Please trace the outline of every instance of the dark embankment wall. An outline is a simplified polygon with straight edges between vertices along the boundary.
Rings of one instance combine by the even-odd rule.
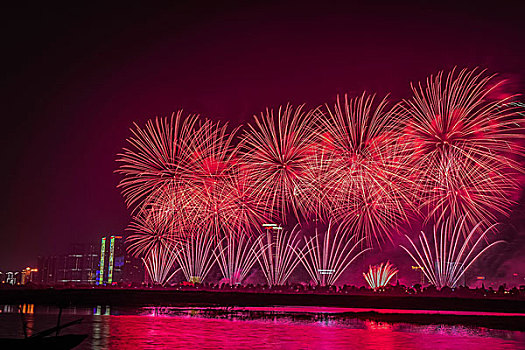
[[[264,293],[229,291],[203,291],[195,290],[187,291],[163,289],[108,289],[96,288],[94,289],[14,289],[0,290],[0,304],[15,304],[26,303],[60,305],[64,306],[75,305],[79,306],[84,305],[138,306],[151,305],[168,305],[177,306],[190,305],[213,306],[267,306],[278,305],[347,307],[352,308],[403,309],[424,310],[442,310],[525,313],[525,300],[521,299],[474,298],[417,296],[410,295],[404,296],[376,295],[328,294],[298,293]]]

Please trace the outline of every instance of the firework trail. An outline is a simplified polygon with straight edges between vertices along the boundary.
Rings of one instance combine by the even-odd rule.
[[[257,260],[256,252],[254,249],[254,242],[250,237],[243,233],[241,233],[234,235],[228,235],[219,241],[215,255],[220,269],[225,281],[231,285],[240,284],[248,274],[250,270]]]
[[[159,246],[166,247],[174,247],[180,242],[180,238],[176,232],[176,225],[174,221],[175,216],[170,216],[168,219],[153,211],[143,209],[138,215],[134,216],[128,230],[134,232],[127,237],[128,251],[135,256],[147,255],[148,252]]]
[[[335,219],[364,238],[370,247],[374,241],[379,243],[391,237],[392,228],[399,222],[407,219],[406,210],[410,203],[411,195],[408,184],[408,171],[404,148],[396,142],[399,136],[400,120],[398,116],[387,108],[387,100],[383,99],[375,106],[374,97],[364,94],[351,100],[346,95],[343,102],[338,98],[334,108],[326,107],[326,112],[322,120],[321,139],[332,158],[326,166],[332,169],[324,173],[329,177],[323,182],[329,186],[326,192],[335,197],[335,204],[332,213]]]
[[[180,238],[177,226],[175,222],[177,216],[169,215],[162,215],[164,212],[142,209],[138,215],[134,217],[128,229],[133,232],[127,239],[128,246],[127,248],[129,252],[136,256],[140,256],[145,266],[151,281],[156,284],[165,285],[175,274],[179,269],[175,270],[172,274],[169,274],[174,266],[177,247],[180,243]]]
[[[430,242],[426,235],[422,232],[419,238],[419,247],[407,235],[406,237],[411,245],[412,249],[409,249],[402,245],[401,246],[421,269],[428,280],[439,289],[447,286],[453,288],[457,285],[459,280],[478,258],[493,246],[505,242],[501,240],[496,241],[480,249],[486,242],[486,236],[488,232],[492,230],[494,226],[481,230],[482,223],[481,222],[474,226],[466,236],[463,233],[466,222],[466,217],[463,217],[454,224],[452,220],[448,219],[439,225],[434,225],[433,232]]]
[[[146,252],[146,256],[142,258],[144,264],[151,280],[155,284],[163,286],[169,282],[180,269],[181,268],[176,269],[170,274],[169,274],[173,267],[176,259],[176,249],[173,245],[167,247],[162,244],[157,244]]]
[[[256,257],[269,286],[277,286],[284,285],[301,260],[298,254],[300,250],[299,246],[300,240],[298,236],[299,232],[297,226],[290,232],[284,230],[279,226],[267,227],[265,234],[261,234],[256,242]]]
[[[371,248],[362,249],[362,243],[364,238],[359,239],[355,236],[350,236],[347,230],[341,225],[333,232],[331,223],[330,221],[327,229],[321,239],[317,228],[314,236],[308,239],[305,238],[306,243],[304,248],[299,251],[300,260],[310,276],[315,283],[322,286],[334,285],[342,274],[355,260],[358,257]]]
[[[385,263],[381,263],[380,265],[370,266],[368,272],[363,274],[363,276],[367,282],[371,289],[378,290],[386,287],[398,271],[390,262]]]
[[[188,282],[202,283],[215,263],[215,252],[217,248],[216,244],[216,237],[212,234],[208,232],[200,232],[188,236],[177,246],[176,255],[176,259],[185,277]]]
[[[265,199],[269,206],[280,211],[281,220],[285,221],[289,211],[298,217],[305,209],[297,195],[300,179],[304,170],[308,165],[308,159],[315,136],[313,125],[315,121],[315,111],[303,112],[303,105],[295,108],[288,105],[277,110],[267,110],[265,114],[261,114],[260,118],[256,116],[254,125],[249,124],[249,130],[245,132],[243,140],[244,151],[243,162],[250,180],[254,182],[257,195]]]
[[[405,128],[405,140],[412,153],[413,167],[416,171],[414,178],[418,195],[422,200],[422,207],[428,214],[427,219],[433,218],[443,220],[439,215],[443,212],[455,219],[473,212],[478,214],[468,216],[467,221],[471,226],[481,221],[486,227],[496,219],[487,208],[494,206],[490,201],[499,196],[499,212],[508,213],[511,203],[507,189],[514,191],[519,188],[515,174],[521,171],[521,165],[513,159],[515,155],[523,155],[523,149],[518,141],[523,138],[523,116],[519,114],[520,109],[519,105],[509,103],[513,97],[492,99],[491,92],[498,87],[498,83],[494,84],[494,76],[485,76],[485,71],[472,70],[463,70],[457,74],[454,70],[444,77],[442,72],[427,79],[426,86],[412,86],[414,97],[403,104],[401,108],[408,122]],[[496,170],[498,179],[492,182],[486,178]],[[467,180],[469,185],[458,191],[458,183]],[[470,197],[471,193],[489,193],[489,196],[478,196]],[[479,179],[469,174],[474,169]]]

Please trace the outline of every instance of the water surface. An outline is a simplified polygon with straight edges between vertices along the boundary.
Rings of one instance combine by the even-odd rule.
[[[62,323],[81,317],[85,318],[81,324],[72,327],[63,333],[87,333],[90,337],[76,349],[433,349],[525,349],[525,332],[498,330],[460,325],[416,325],[408,323],[391,323],[336,316],[338,310],[311,308],[290,309],[282,308],[267,310],[243,310],[196,308],[113,308],[101,306],[92,308],[72,308],[63,310]],[[26,306],[26,320],[29,326],[37,331],[56,325],[58,309],[42,306]],[[0,337],[13,336],[23,336],[20,317],[15,307],[5,305],[0,311]]]

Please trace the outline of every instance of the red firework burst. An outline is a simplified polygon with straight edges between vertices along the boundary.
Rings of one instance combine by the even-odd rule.
[[[353,229],[371,245],[375,241],[379,242],[391,237],[391,230],[400,220],[407,219],[406,207],[410,202],[411,195],[408,189],[407,182],[409,169],[404,156],[405,150],[396,142],[399,136],[400,120],[392,111],[387,109],[387,100],[383,99],[374,109],[374,96],[363,95],[353,99],[345,98],[343,102],[338,98],[333,109],[327,106],[325,116],[322,121],[321,139],[330,157],[325,183],[330,184],[327,192],[333,193],[335,204],[331,213],[335,218]]]
[[[128,229],[133,232],[127,239],[129,252],[136,256],[145,255],[156,247],[162,250],[174,250],[176,246],[180,241],[179,229],[174,217],[166,217],[150,210],[141,210],[138,215],[134,216],[133,220]]]
[[[298,194],[299,180],[308,164],[308,160],[315,137],[313,126],[315,122],[315,111],[303,112],[303,105],[295,108],[289,106],[281,107],[275,112],[269,109],[259,118],[255,115],[255,125],[249,125],[249,130],[245,133],[243,141],[244,150],[243,161],[249,181],[253,181],[256,193],[271,206],[278,209],[283,220],[291,210],[297,217],[304,207]]]
[[[518,106],[510,104],[512,96],[503,98],[491,99],[491,92],[500,85],[493,82],[495,76],[485,76],[484,71],[470,70],[463,70],[457,74],[454,70],[444,78],[443,71],[427,79],[426,86],[413,87],[414,97],[404,103],[402,110],[408,121],[405,131],[405,141],[412,154],[412,166],[415,171],[414,180],[418,196],[421,200],[421,206],[428,214],[427,219],[433,218],[439,221],[444,214],[454,217],[468,214],[470,223],[482,222],[487,225],[494,221],[496,213],[507,213],[511,203],[509,193],[518,188],[515,174],[521,170],[521,165],[513,159],[515,154],[523,154],[523,150],[518,141],[523,137],[523,119]]]
[[[140,207],[143,201],[155,194],[156,190],[170,183],[180,183],[187,170],[192,155],[188,152],[188,142],[195,131],[195,125],[199,117],[192,115],[182,119],[182,110],[168,118],[158,118],[148,121],[143,129],[135,124],[135,130],[131,130],[134,135],[127,140],[131,148],[125,148],[118,161],[122,164],[116,172],[124,176],[118,187],[122,188],[122,192],[128,206]]]

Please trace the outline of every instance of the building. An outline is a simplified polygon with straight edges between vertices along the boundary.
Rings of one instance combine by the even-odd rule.
[[[126,253],[125,244],[125,240],[121,235],[102,236],[100,243],[100,257],[96,279],[96,285],[115,285],[121,283],[142,283],[144,278],[144,269],[140,260],[131,256]]]
[[[38,273],[36,282],[43,285],[53,285],[57,283],[57,270],[58,256],[39,256],[37,259],[37,265]]]
[[[99,268],[97,274],[97,285],[110,285],[115,284],[122,280],[122,272],[125,261],[125,252],[124,239],[118,235],[114,235],[110,236],[102,237],[101,242]]]
[[[91,244],[71,244],[67,254],[47,256],[39,256],[37,260],[37,269],[31,272],[30,280],[35,283],[48,286],[64,284],[87,285],[112,285],[120,283],[130,284],[134,283],[139,284],[144,281],[144,269],[141,260],[126,254],[124,238],[119,235],[102,237],[100,246]],[[19,283],[10,274],[9,283]],[[7,275],[3,278],[7,280]]]
[[[39,272],[35,282],[45,285],[50,285],[70,283],[81,284],[95,284],[98,267],[98,262],[99,258],[96,246],[92,245],[75,244],[71,245],[67,254],[54,256],[42,257],[38,257],[37,264],[37,268]]]
[[[23,285],[36,282],[38,269],[34,268],[27,267],[27,268],[21,271],[21,284]]]
[[[4,283],[6,283],[12,285],[20,284],[21,280],[21,273],[17,271],[13,272],[11,271],[9,271],[5,273],[5,279]]]

